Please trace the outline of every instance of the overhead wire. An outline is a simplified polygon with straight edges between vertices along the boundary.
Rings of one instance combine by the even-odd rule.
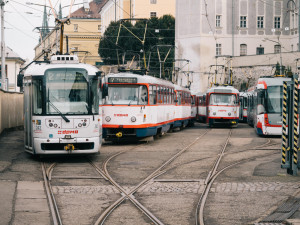
[[[10,5],[15,11],[16,12],[24,19],[25,19],[25,21],[31,25],[33,27],[35,27],[35,25],[34,25],[25,17],[11,4]]]
[[[35,40],[37,40],[37,39],[27,34],[22,30],[16,27],[7,21],[5,19],[4,21],[11,26],[25,35]]]

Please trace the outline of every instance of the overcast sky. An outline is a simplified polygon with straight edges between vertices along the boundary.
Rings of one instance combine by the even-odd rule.
[[[34,57],[34,48],[38,43],[39,38],[39,34],[35,28],[42,26],[44,6],[30,5],[25,3],[31,2],[30,3],[50,6],[49,0],[6,0],[5,9],[4,19],[5,23],[5,29],[4,33],[6,46],[10,48],[15,52],[22,58],[32,60]],[[56,11],[58,11],[60,2],[62,7],[67,6],[71,4],[71,0],[51,0],[52,5],[55,6]],[[54,18],[51,11],[49,6],[46,12],[51,14],[48,18],[48,22],[49,26],[54,26]],[[74,5],[72,8],[72,12],[76,10],[82,6],[83,0],[75,0],[73,4],[81,4],[79,5]],[[69,14],[69,7],[65,7],[63,10],[63,18]]]

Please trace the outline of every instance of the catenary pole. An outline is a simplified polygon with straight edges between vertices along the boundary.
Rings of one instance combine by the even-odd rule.
[[[3,90],[7,90],[7,88],[5,84],[5,77],[6,79],[5,70],[5,48],[4,31],[4,8],[5,2],[2,0],[0,0],[1,8],[1,77],[2,81],[1,83],[1,87]]]

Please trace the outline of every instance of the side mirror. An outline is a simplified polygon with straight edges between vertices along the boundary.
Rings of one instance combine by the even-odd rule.
[[[23,87],[23,82],[24,74],[18,74],[17,79],[17,86],[19,87]]]

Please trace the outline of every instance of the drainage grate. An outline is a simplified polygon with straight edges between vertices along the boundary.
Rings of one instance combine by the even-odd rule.
[[[291,198],[277,208],[273,213],[262,220],[261,220],[259,224],[268,223],[279,223],[284,221],[289,218],[299,209],[300,205],[300,199],[298,198]]]

